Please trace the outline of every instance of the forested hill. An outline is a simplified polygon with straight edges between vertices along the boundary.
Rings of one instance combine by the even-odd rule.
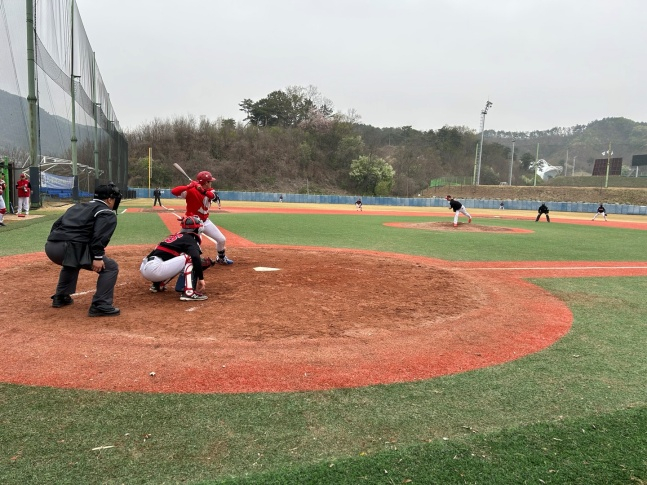
[[[548,161],[551,165],[562,166],[568,155],[569,175],[575,158],[575,171],[591,175],[594,160],[607,157],[601,154],[607,151],[611,145],[612,157],[623,158],[623,166],[630,167],[632,155],[647,153],[647,122],[637,122],[624,118],[606,118],[592,122],[587,125],[578,125],[566,128],[556,127],[549,130],[526,132],[512,132],[485,130],[484,136],[487,141],[499,143],[510,147],[515,139],[515,150],[521,152],[519,156],[526,152],[531,153],[535,158],[539,144],[539,158]]]
[[[305,119],[286,126],[241,125],[232,120],[210,120],[181,117],[170,120],[157,120],[126,133],[129,142],[131,186],[146,186],[148,174],[148,148],[152,146],[154,159],[153,184],[165,186],[182,182],[170,165],[177,161],[191,174],[204,169],[211,170],[218,179],[216,185],[223,190],[234,190],[411,196],[424,190],[434,178],[454,178],[469,184],[473,177],[479,134],[465,127],[448,127],[422,132],[409,127],[379,128],[355,122],[344,117],[332,115]],[[647,153],[647,124],[620,118],[610,118],[572,129],[518,134],[487,132],[482,155],[480,181],[481,185],[496,185],[509,179],[512,142],[515,138],[514,185],[532,184],[533,173],[532,164],[539,143],[539,158],[553,165],[563,165],[568,149],[569,165],[568,174],[572,175],[572,163],[576,162],[575,175],[591,175],[594,158],[600,158],[611,140],[614,157],[623,157],[626,171],[634,154]],[[389,183],[383,181],[389,177],[380,162],[388,164],[394,171]]]

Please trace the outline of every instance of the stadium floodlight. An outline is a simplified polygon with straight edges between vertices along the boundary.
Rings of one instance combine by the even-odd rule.
[[[489,109],[493,104],[488,100],[485,107],[481,112],[481,142],[479,151],[479,155],[477,167],[476,184],[474,185],[480,185],[480,177],[482,154],[484,133],[484,129],[485,117]]]

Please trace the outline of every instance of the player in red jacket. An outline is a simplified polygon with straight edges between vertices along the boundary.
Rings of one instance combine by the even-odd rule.
[[[30,202],[29,202],[31,191],[31,185],[25,173],[21,173],[20,177],[16,184],[18,200],[17,213],[18,217],[24,217],[29,214]],[[25,213],[23,216],[22,212],[24,208]]]
[[[5,225],[4,221],[3,223],[4,215],[6,212],[6,207],[3,194],[6,190],[6,184],[1,174],[0,176],[0,226],[5,226]]]
[[[186,216],[192,216],[197,215],[204,222],[204,234],[216,241],[216,247],[217,253],[216,264],[229,265],[235,262],[226,257],[226,238],[218,228],[209,220],[209,209],[216,196],[215,190],[211,186],[212,181],[215,180],[209,171],[202,171],[197,174],[196,181],[192,181],[187,185],[174,187],[171,192],[174,196],[186,199]]]

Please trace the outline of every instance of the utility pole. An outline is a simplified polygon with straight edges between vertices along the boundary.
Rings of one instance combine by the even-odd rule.
[[[473,179],[472,184],[475,185],[476,185],[476,175],[478,159],[479,149],[479,142],[477,142],[475,156],[474,168],[473,173]]]
[[[512,150],[510,166],[509,179],[508,185],[511,186],[512,184],[512,172],[513,168],[514,156],[515,140],[513,138],[512,143]]]
[[[608,183],[610,167],[610,162],[612,153],[611,150],[611,142],[609,142],[607,154],[608,158],[607,159],[606,173],[605,184],[605,188],[608,188]]]
[[[477,171],[476,180],[476,185],[480,185],[480,175],[481,167],[482,153],[483,145],[484,131],[485,117],[489,109],[493,104],[488,100],[485,107],[481,113],[481,139],[480,150],[479,154]]]
[[[533,186],[536,186],[537,176],[538,169],[539,151],[539,144],[538,142],[537,147],[536,155],[535,166],[534,181]]]

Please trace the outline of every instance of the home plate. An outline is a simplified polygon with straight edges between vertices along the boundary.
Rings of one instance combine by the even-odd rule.
[[[281,270],[279,268],[263,267],[254,267],[256,268],[252,268],[256,271],[262,272],[273,271],[277,271]]]

